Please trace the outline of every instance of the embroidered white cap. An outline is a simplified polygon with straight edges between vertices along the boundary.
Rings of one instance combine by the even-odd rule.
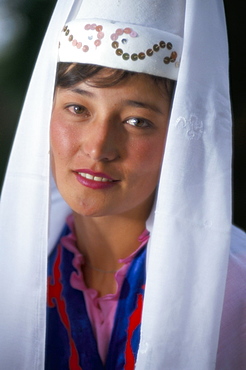
[[[59,62],[68,62],[86,63],[150,74],[177,80],[183,43],[182,35],[183,31],[181,19],[183,19],[184,5],[179,1],[156,1],[153,7],[152,1],[117,1],[113,2],[108,0],[102,1],[96,0],[92,1],[84,0],[76,18],[66,24],[61,34],[59,46]]]

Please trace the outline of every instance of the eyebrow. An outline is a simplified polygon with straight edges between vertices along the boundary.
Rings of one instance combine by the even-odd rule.
[[[152,104],[145,102],[134,100],[128,99],[123,101],[123,105],[125,106],[129,106],[151,110],[159,114],[163,114],[163,112],[154,104]],[[71,91],[80,95],[90,97],[94,97],[95,95],[91,92],[78,88],[72,88]]]
[[[79,94],[83,96],[93,97],[94,95],[93,93],[79,88],[74,88],[70,90],[73,92]]]
[[[128,105],[134,107],[146,109],[151,110],[157,113],[162,114],[164,113],[156,106],[156,105],[144,102],[137,101],[133,100],[126,100],[125,103],[125,105]]]

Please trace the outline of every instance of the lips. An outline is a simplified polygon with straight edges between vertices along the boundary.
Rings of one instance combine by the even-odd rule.
[[[114,179],[108,175],[104,173],[99,172],[95,172],[91,170],[87,169],[79,169],[74,171],[76,175],[78,181],[85,186],[88,187],[95,189],[103,189],[110,188],[114,185],[119,181]]]

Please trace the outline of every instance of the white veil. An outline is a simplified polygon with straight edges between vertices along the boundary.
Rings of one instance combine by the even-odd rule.
[[[136,369],[173,370],[210,370],[215,367],[215,363],[229,252],[231,225],[231,120],[228,79],[228,56],[225,20],[222,0],[182,0],[185,7],[183,52],[172,111],[156,206],[147,222],[152,235],[148,248],[147,275],[140,344]],[[69,210],[59,195],[54,184],[50,184],[49,153],[49,129],[57,56],[57,48],[60,32],[67,19],[73,19],[83,1],[71,0],[59,0],[45,37],[30,84],[12,151],[2,193],[0,217],[0,290],[1,294],[0,309],[0,368],[4,370],[25,369],[42,370],[44,366],[46,303],[46,269],[48,236],[51,248],[57,239]]]

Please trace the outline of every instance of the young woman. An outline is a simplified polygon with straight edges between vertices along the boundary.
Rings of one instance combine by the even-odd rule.
[[[246,367],[245,346],[245,233],[231,226],[230,186],[231,176],[231,120],[228,81],[227,41],[222,2],[185,0],[171,1],[64,1],[60,0],[54,13],[32,79],[20,122],[6,177],[1,206],[1,284],[1,369],[134,369],[234,369],[242,369]],[[47,251],[49,246],[49,251],[47,279]]]
[[[138,315],[138,319],[134,318],[134,330],[140,324],[138,297],[143,295],[143,287],[145,283],[145,253],[140,246],[147,244],[148,236],[146,222],[152,208],[159,176],[167,132],[171,95],[171,81],[148,75],[88,65],[68,64],[58,66],[58,77],[51,123],[51,159],[53,174],[58,188],[62,196],[74,212],[69,221],[72,236],[62,238],[61,247],[65,246],[72,255],[57,250],[51,256],[49,284],[49,304],[47,354],[47,368],[52,369],[66,367],[61,350],[61,344],[63,340],[62,352],[66,349],[70,352],[69,332],[78,329],[80,334],[81,327],[73,328],[72,320],[79,320],[74,317],[73,307],[80,307],[80,315],[81,325],[87,328],[88,334],[82,337],[84,341],[75,344],[78,354],[86,347],[87,359],[82,359],[82,368],[87,365],[98,369],[102,366],[97,353],[97,346],[102,362],[113,368],[123,368],[126,360],[124,355],[127,341],[131,339],[130,332],[127,336],[128,321],[133,314]],[[54,291],[61,282],[64,290],[71,280],[72,288],[83,291],[84,299],[73,290],[61,295]],[[88,337],[93,337],[91,326],[88,322],[87,311],[89,315],[96,342],[88,342]],[[61,302],[65,299],[67,314],[63,311]],[[135,340],[134,354],[136,355],[139,340]],[[60,275],[59,282],[57,278],[58,270]],[[71,357],[71,364],[76,359]],[[69,323],[65,324],[65,316]],[[129,292],[129,282],[132,288]]]

